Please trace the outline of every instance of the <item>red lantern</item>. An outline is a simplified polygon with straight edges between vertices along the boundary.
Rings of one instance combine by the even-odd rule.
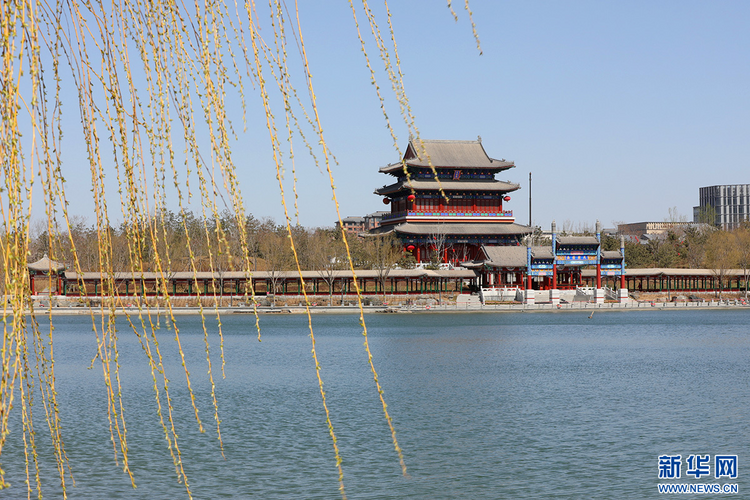
[[[388,198],[384,198],[383,201],[383,203],[387,205],[388,204],[392,201]]]
[[[504,201],[509,202],[511,199],[511,197],[509,196],[505,196],[503,199]]]
[[[412,252],[415,248],[415,246],[413,245],[409,245],[406,247],[409,252]]]
[[[407,200],[411,203],[413,203],[414,202],[416,198],[414,194],[410,194],[407,198]]]

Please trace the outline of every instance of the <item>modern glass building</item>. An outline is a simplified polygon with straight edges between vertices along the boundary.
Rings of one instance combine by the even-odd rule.
[[[737,184],[735,185],[718,185],[699,188],[699,206],[694,207],[694,221],[711,223],[724,229],[733,229],[738,227],[742,222],[750,220],[750,184]]]

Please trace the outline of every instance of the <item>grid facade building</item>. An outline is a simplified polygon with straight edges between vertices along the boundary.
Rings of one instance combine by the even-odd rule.
[[[350,216],[342,219],[343,229],[351,233],[357,234],[365,231],[365,218],[360,216]],[[337,220],[335,224],[338,229],[341,226]]]
[[[750,220],[750,184],[738,184],[734,185],[718,185],[699,188],[699,206],[694,207],[694,222],[711,222],[704,220],[706,214],[713,215],[713,224],[724,229],[735,229],[743,222]]]
[[[380,226],[384,215],[391,213],[386,211],[376,211],[376,212],[368,214],[364,216],[350,216],[342,219],[344,229],[348,232],[355,234],[358,234],[370,231]],[[340,226],[338,220],[335,225],[338,229]]]

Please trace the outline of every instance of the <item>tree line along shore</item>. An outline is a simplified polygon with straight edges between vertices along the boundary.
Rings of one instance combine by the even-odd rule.
[[[270,218],[258,219],[249,214],[241,222],[229,211],[206,217],[189,212],[179,213],[167,211],[143,220],[104,227],[80,217],[72,217],[69,229],[54,229],[45,221],[34,225],[28,237],[29,263],[45,255],[66,265],[69,270],[85,272],[114,271],[222,272],[243,271],[281,272],[303,270],[337,271],[349,269],[347,250],[341,230],[337,228],[307,228],[300,225],[291,226],[291,240],[286,225],[278,225]],[[667,268],[672,269],[710,269],[721,283],[729,271],[739,269],[746,273],[750,267],[750,224],[746,223],[733,230],[724,230],[707,225],[671,230],[660,238],[652,238],[643,243],[632,237],[625,240],[625,263],[629,269]],[[349,252],[355,269],[362,270],[413,269],[416,264],[414,256],[403,248],[393,235],[365,237],[347,234]],[[603,235],[602,250],[617,250],[620,246],[620,238]],[[429,262],[427,268],[438,269],[440,262]],[[296,251],[296,260],[292,248],[292,240]]]
[[[145,271],[157,270],[157,261],[172,271],[233,271],[246,270],[261,271],[274,269],[293,270],[296,266],[286,226],[277,224],[272,218],[258,219],[249,214],[241,223],[228,210],[215,216],[204,217],[190,212],[178,213],[167,211],[137,223],[121,223],[115,226],[100,227],[82,217],[71,217],[70,229],[49,230],[45,220],[35,224],[29,236],[29,262],[35,261],[44,255],[73,267],[75,252],[81,271],[99,271],[103,266],[118,270],[130,269],[133,265]],[[745,223],[733,230],[724,230],[708,225],[669,230],[662,238],[650,238],[645,244],[632,237],[625,241],[625,259],[627,267],[633,268],[742,269],[750,268],[750,223]],[[301,270],[314,270],[331,263],[347,268],[346,251],[340,229],[334,228],[309,228],[292,224],[291,231]],[[362,238],[350,233],[347,239],[355,269],[372,269],[375,261],[383,259],[386,248],[392,250],[387,257],[404,268],[412,268],[417,263],[411,253],[402,251],[396,239],[387,236]],[[602,250],[616,250],[620,248],[620,240],[606,234],[602,239]],[[105,263],[102,259],[99,245],[103,235],[109,242],[109,257]],[[136,244],[127,242],[130,236],[135,236]]]

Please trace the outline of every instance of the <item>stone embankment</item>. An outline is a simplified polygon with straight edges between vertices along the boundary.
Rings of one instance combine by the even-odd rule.
[[[463,294],[457,295],[411,295],[363,296],[363,311],[370,313],[458,312],[509,312],[597,310],[693,310],[717,308],[750,308],[750,302],[739,294],[723,294],[721,299],[712,294],[692,295],[677,295],[669,293],[636,293],[626,302],[607,301],[602,304],[584,301],[566,302],[555,305],[548,303],[525,304],[518,302],[492,302],[482,303],[478,295]],[[235,298],[231,303],[213,300],[209,297],[203,297],[200,304],[194,299],[187,300],[178,298],[172,300],[172,313],[177,314],[199,314],[201,309],[208,314],[219,312],[223,314],[270,314],[303,313],[307,310],[301,297],[278,297],[275,304],[268,301],[260,302],[256,308],[249,302]],[[96,298],[84,300],[65,297],[47,297],[35,296],[33,300],[35,314],[86,315],[110,311],[106,299]],[[328,297],[309,297],[311,313],[335,313],[352,314],[360,312],[356,297],[348,297],[343,301],[336,301],[333,306],[328,306]],[[152,314],[167,312],[165,301],[148,300],[139,304],[138,300],[119,301],[114,311],[119,314],[136,314],[147,311]]]
[[[594,311],[653,310],[699,310],[739,308],[750,310],[750,302],[738,300],[717,300],[704,302],[631,302],[623,304],[614,302],[607,302],[600,304],[581,302],[553,305],[548,303],[526,304],[517,303],[479,304],[472,303],[456,304],[377,306],[363,306],[364,313],[413,313],[446,312],[509,312]],[[253,315],[256,311],[260,314],[299,314],[307,312],[305,307],[297,306],[263,307],[254,308],[245,306],[230,308],[202,308],[203,312],[210,315],[218,312],[223,315],[232,314]],[[50,313],[54,315],[82,315],[99,314],[103,309],[84,307],[56,307],[52,308],[36,308],[34,313],[44,315]],[[324,306],[310,306],[310,312],[314,314],[359,314],[359,307],[350,305],[332,307]],[[115,308],[115,313],[132,315],[143,314],[169,314],[165,308],[140,308],[134,307]],[[199,314],[202,309],[197,307],[182,307],[171,310],[174,315],[186,315]]]

